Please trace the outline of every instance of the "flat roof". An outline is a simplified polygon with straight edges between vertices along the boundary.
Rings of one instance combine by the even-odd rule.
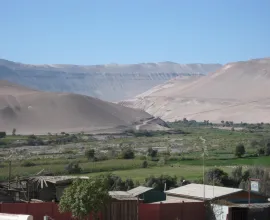
[[[125,191],[109,191],[109,195],[113,198],[119,200],[136,200],[138,199],[129,193]]]
[[[133,195],[133,196],[137,196],[142,194],[153,189],[153,188],[141,186],[139,186],[137,187],[132,189],[127,192]]]
[[[239,192],[244,191],[243,189],[239,189],[233,188],[224,187],[208,185],[198,184],[192,184],[194,183],[190,184],[173,189],[164,192],[167,194],[183,197],[193,198],[202,199],[210,200],[216,198],[221,197],[235,193]]]

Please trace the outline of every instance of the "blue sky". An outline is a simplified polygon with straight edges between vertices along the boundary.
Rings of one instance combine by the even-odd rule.
[[[221,63],[263,57],[270,57],[270,0],[148,0],[19,0],[0,0],[0,58],[32,64],[54,63],[87,64],[155,62],[164,61],[170,61],[182,63]]]

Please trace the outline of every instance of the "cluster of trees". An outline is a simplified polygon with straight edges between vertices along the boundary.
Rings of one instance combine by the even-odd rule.
[[[205,174],[205,183],[210,185],[214,184],[215,185],[223,186],[227,187],[240,188],[247,190],[248,190],[249,182],[249,178],[261,179],[260,180],[260,192],[266,196],[270,196],[270,180],[269,171],[267,168],[255,167],[250,168],[246,170],[245,170],[240,166],[232,170],[231,174],[230,175],[222,170],[223,169],[215,168],[208,170]]]
[[[29,135],[27,139],[27,143],[29,146],[33,146],[44,145],[44,141],[39,137],[35,135]]]
[[[226,121],[222,120],[221,123],[223,127],[230,127],[234,126],[234,125],[233,121]]]
[[[260,143],[256,141],[252,141],[251,144],[252,146],[257,148],[257,155],[255,156],[269,156],[270,154],[270,141],[268,140],[269,141],[265,142],[264,141],[259,144]],[[240,157],[241,157],[246,153],[245,146],[242,144],[238,144],[235,149],[235,156]]]

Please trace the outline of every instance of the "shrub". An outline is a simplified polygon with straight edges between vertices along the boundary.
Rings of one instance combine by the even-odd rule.
[[[29,167],[37,165],[33,162],[31,161],[23,161],[21,164],[21,166],[25,167]]]

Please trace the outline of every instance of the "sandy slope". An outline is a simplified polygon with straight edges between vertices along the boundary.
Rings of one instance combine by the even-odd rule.
[[[50,132],[62,132],[60,131],[72,132],[104,130],[129,127],[136,121],[143,121],[153,117],[146,112],[125,107],[121,105],[103,101],[87,96],[65,93],[60,93],[44,92],[33,90],[20,86],[12,84],[6,81],[0,81],[0,130],[2,130],[10,132],[13,128],[17,129],[18,133],[33,133],[38,134]]]
[[[219,122],[222,120],[228,120],[238,122],[242,121],[249,122],[270,122],[270,58],[259,59],[242,62],[230,63],[213,73],[203,77],[199,77],[179,78],[174,81],[169,81],[158,88],[156,87],[138,96],[133,100],[129,100],[122,102],[123,105],[144,109],[149,113],[162,118],[162,119],[172,121],[184,118],[199,120],[209,120],[215,122]]]

